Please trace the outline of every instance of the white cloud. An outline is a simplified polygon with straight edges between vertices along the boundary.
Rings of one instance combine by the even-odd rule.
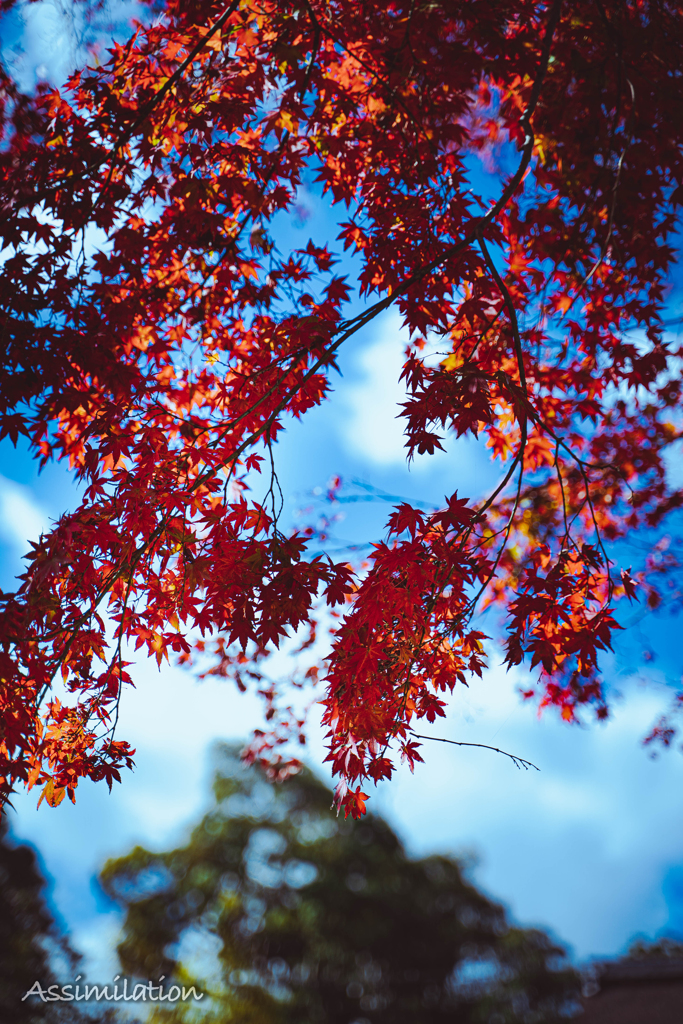
[[[402,328],[400,315],[392,310],[376,321],[374,338],[358,351],[353,359],[351,372],[336,388],[339,406],[343,411],[340,432],[344,443],[352,456],[370,469],[407,470],[420,473],[422,487],[429,472],[434,480],[443,477],[451,489],[456,486],[471,494],[485,491],[496,482],[501,467],[493,463],[483,442],[469,435],[458,438],[437,426],[434,431],[443,438],[444,450],[436,450],[433,455],[417,453],[408,465],[405,433],[405,417],[400,416],[401,406],[408,396],[404,381],[399,380],[405,359],[405,349],[409,334]]]
[[[357,365],[364,378],[353,387],[347,390],[344,396],[350,413],[345,422],[344,432],[348,442],[371,462],[383,464],[403,464],[406,458],[402,422],[398,419],[399,405],[406,397],[405,386],[399,381],[406,338],[401,336],[399,319],[394,316],[384,322],[379,339],[375,344],[363,349],[357,360]]]
[[[143,21],[147,13],[144,7],[135,0],[110,0],[97,9],[69,0],[38,0],[30,2],[20,1],[14,9],[4,16],[2,22],[3,38],[0,42],[0,53],[21,89],[31,92],[41,80],[60,86],[76,67],[96,62],[96,56],[88,50],[88,44],[99,43],[100,48],[111,45],[112,38],[127,38],[131,33],[131,20],[134,16]]]
[[[20,485],[0,475],[0,537],[5,543],[9,544],[21,555],[25,554],[29,547],[29,542],[38,540],[41,534],[49,528],[49,521],[46,512],[36,502],[29,488]]]
[[[496,745],[533,761],[542,771],[517,772],[511,762],[492,752],[425,742],[422,751],[427,763],[412,774],[401,768],[394,784],[383,786],[375,803],[394,823],[416,854],[438,850],[475,851],[481,860],[474,877],[493,897],[506,902],[519,922],[550,928],[580,956],[616,954],[639,932],[654,935],[667,925],[669,912],[661,888],[668,867],[683,862],[683,823],[676,809],[683,779],[683,757],[673,749],[654,761],[642,745],[643,737],[667,701],[662,692],[627,684],[625,701],[615,706],[611,721],[582,729],[564,725],[552,711],[539,718],[531,705],[522,704],[516,693],[516,674],[493,669],[469,691],[457,690],[448,723],[432,727],[433,735]]]
[[[394,466],[405,465],[407,453],[405,446],[404,418],[400,416],[400,405],[407,397],[405,382],[399,380],[405,358],[404,353],[408,336],[397,313],[390,313],[378,321],[377,340],[362,349],[356,359],[356,372],[360,377],[357,383],[339,389],[348,411],[344,421],[343,434],[348,445],[365,460],[376,465]],[[445,453],[437,452],[434,456],[416,455],[412,465],[416,468],[433,468],[438,460],[445,458]]]

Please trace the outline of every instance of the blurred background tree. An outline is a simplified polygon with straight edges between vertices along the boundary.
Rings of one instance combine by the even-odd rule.
[[[44,990],[54,984],[72,983],[78,972],[79,959],[55,920],[46,898],[47,885],[34,850],[26,844],[14,843],[9,834],[6,814],[0,818],[0,1021],[4,1024],[114,1024],[118,1019],[112,1010],[99,1011],[95,1006],[86,1015],[72,1002],[43,1002],[37,994],[21,1001],[37,980]]]
[[[307,770],[274,787],[256,767],[244,767],[234,747],[222,746],[217,752],[214,804],[183,847],[157,854],[139,847],[123,858],[107,862],[101,876],[102,887],[125,911],[124,936],[118,948],[123,971],[132,976],[193,984],[206,993],[205,999],[152,1010],[152,1021],[258,1024],[418,1024],[441,1021],[539,1024],[572,1015],[578,1007],[579,978],[566,961],[565,952],[541,931],[511,927],[501,906],[490,901],[465,879],[461,862],[442,856],[410,860],[396,835],[382,818],[369,815],[359,822],[336,818],[330,809],[332,792]]]

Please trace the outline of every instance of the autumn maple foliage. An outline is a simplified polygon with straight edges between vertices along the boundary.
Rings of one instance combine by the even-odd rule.
[[[66,458],[82,485],[83,501],[34,546],[18,591],[1,595],[1,770],[5,798],[19,784],[37,785],[54,805],[84,777],[111,782],[134,753],[115,730],[119,703],[130,679],[125,654],[130,644],[158,657],[214,657],[211,670],[238,679],[286,636],[314,627],[325,605],[334,611],[331,651],[320,672],[338,804],[348,813],[363,813],[366,782],[391,776],[394,753],[417,760],[420,721],[442,715],[448,693],[484,668],[486,638],[472,618],[482,601],[498,601],[507,630],[507,664],[527,663],[538,674],[540,699],[571,720],[582,704],[606,714],[597,658],[611,644],[615,603],[639,584],[618,561],[619,538],[663,523],[683,497],[666,482],[665,455],[680,435],[681,354],[665,331],[666,299],[675,253],[676,203],[683,198],[683,10],[670,0],[236,0],[170,0],[127,40],[58,89],[44,86],[25,96],[3,71],[0,158],[2,434],[26,439],[39,460]],[[282,532],[271,459],[282,426],[324,401],[337,355],[348,339],[390,305],[398,309],[412,337],[404,358],[406,454],[432,453],[448,434],[481,436],[501,466],[499,485],[483,500],[453,493],[433,515],[404,503],[395,508],[366,568],[326,558],[305,531]],[[281,252],[273,243],[273,218],[293,205],[303,173],[313,173],[340,214],[340,244],[359,254],[362,312],[350,315],[348,282],[334,274],[334,245]],[[299,725],[267,688],[273,731],[258,738],[251,755],[278,760],[279,741]],[[246,484],[258,469],[271,491],[261,504]],[[646,564],[638,590],[657,594]]]

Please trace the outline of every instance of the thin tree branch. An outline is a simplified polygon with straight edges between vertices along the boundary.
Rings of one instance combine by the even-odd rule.
[[[511,759],[518,769],[524,768],[526,770],[533,768],[540,772],[541,769],[533,763],[525,759],[496,747],[490,745],[478,743],[459,741],[413,733],[416,738],[441,742],[462,747],[476,747],[493,751],[501,754]]]

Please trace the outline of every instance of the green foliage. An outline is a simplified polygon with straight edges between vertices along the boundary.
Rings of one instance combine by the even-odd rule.
[[[234,748],[219,748],[213,805],[183,847],[160,854],[137,848],[126,857],[107,863],[100,878],[105,891],[126,910],[124,936],[118,950],[124,972],[146,978],[181,979],[207,992],[205,1000],[152,1011],[154,1022],[269,1024],[344,1024],[367,1021],[377,1024],[417,1024],[446,1021],[541,1024],[572,1012],[578,982],[559,948],[543,932],[510,927],[502,907],[490,901],[464,878],[461,863],[441,855],[411,861],[394,832],[383,819],[369,814],[362,822],[337,818],[331,811],[332,793],[307,770],[274,787],[256,767],[243,767]]]
[[[630,947],[627,955],[629,959],[659,959],[664,958],[683,959],[683,941],[668,937],[664,937],[654,942],[642,938],[635,941]]]

